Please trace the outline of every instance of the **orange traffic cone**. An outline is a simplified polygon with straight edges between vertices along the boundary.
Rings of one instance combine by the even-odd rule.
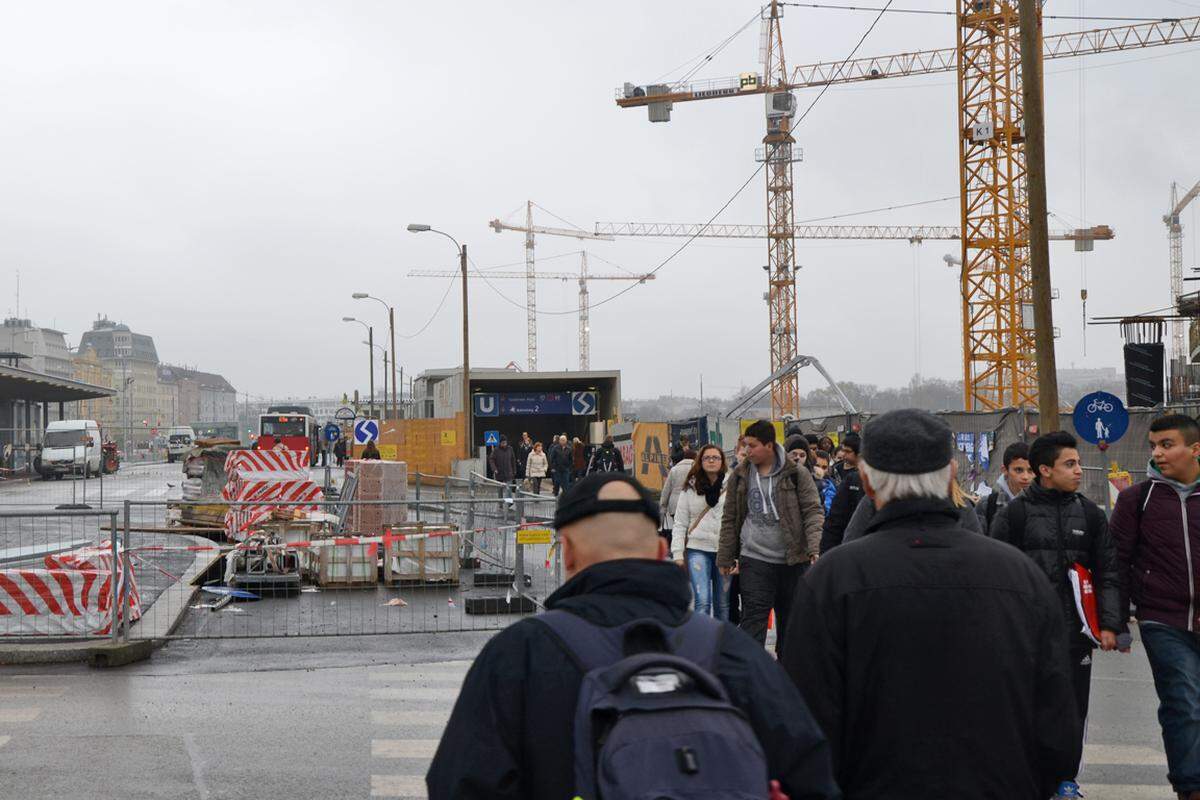
[[[773,629],[775,624],[775,613],[773,609],[769,612],[768,623],[768,630]]]

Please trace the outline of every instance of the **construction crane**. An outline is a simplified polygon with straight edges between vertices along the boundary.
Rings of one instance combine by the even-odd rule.
[[[582,250],[579,274],[542,272],[534,275],[534,280],[577,280],[579,287],[578,310],[578,329],[579,371],[586,371],[590,369],[590,302],[588,283],[595,280],[610,281],[633,281],[639,283],[655,279],[654,274],[600,274],[588,273],[587,252]],[[529,279],[529,272],[514,272],[493,271],[484,273],[476,272],[470,276],[486,280],[497,279]],[[455,271],[440,271],[419,270],[408,272],[409,277],[454,277],[460,274]]]
[[[1183,266],[1181,213],[1200,193],[1200,180],[1183,197],[1179,199],[1177,183],[1171,182],[1171,209],[1162,219],[1167,226],[1169,239],[1170,281],[1170,306],[1174,308],[1183,292]],[[1172,361],[1190,356],[1185,347],[1184,341],[1185,337],[1184,324],[1183,320],[1173,320],[1171,324],[1171,355]]]
[[[507,230],[525,233],[525,263],[527,326],[527,357],[528,371],[533,372],[537,371],[537,338],[535,249],[535,234],[562,236],[585,240],[612,240],[612,236],[604,235],[576,229],[534,226],[532,215],[533,203],[527,199],[526,208],[526,224],[522,226],[511,225],[494,218],[489,224],[497,234]]]
[[[617,90],[616,104],[623,108],[647,106],[650,122],[668,122],[674,103],[765,94],[768,132],[760,156],[767,159],[767,228],[770,288],[771,373],[775,375],[796,353],[796,336],[791,165],[794,151],[791,124],[795,89],[945,72],[958,72],[958,128],[961,193],[963,332],[965,406],[968,410],[1037,405],[1036,369],[1032,328],[1025,322],[1032,295],[1029,259],[1024,130],[1020,70],[1017,0],[956,0],[957,38],[956,47],[798,66],[789,73],[784,63],[781,30],[782,4],[774,0],[764,10],[760,57],[764,71],[715,80],[638,86],[628,83]],[[1043,37],[1042,52],[1045,60],[1200,41],[1200,16]],[[776,416],[798,413],[798,390],[794,371],[773,386],[772,403]]]
[[[833,240],[902,240],[912,242],[927,240],[957,240],[961,238],[961,229],[956,226],[850,225],[805,225],[792,227],[796,239]],[[623,237],[667,238],[675,237],[696,238],[760,239],[767,238],[767,225],[612,222],[597,222],[594,229],[598,233]],[[1077,242],[1077,247],[1090,250],[1090,242],[1112,240],[1115,236],[1113,229],[1106,225],[1097,225],[1089,228],[1050,232],[1050,239]]]

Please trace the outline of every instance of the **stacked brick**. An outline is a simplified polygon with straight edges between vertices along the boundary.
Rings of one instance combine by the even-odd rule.
[[[347,475],[353,474],[357,481],[353,501],[386,501],[386,504],[351,505],[346,516],[346,532],[368,536],[377,536],[387,527],[400,525],[407,521],[407,508],[399,504],[407,498],[407,464],[403,462],[372,460],[351,460],[346,462]]]

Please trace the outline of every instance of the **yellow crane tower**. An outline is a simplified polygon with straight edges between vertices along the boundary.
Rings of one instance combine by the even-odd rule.
[[[588,283],[595,280],[612,281],[633,281],[639,283],[655,279],[654,274],[602,274],[588,273],[587,251],[581,251],[580,272],[576,275],[569,273],[555,273],[541,272],[534,275],[534,280],[578,280],[579,289],[578,310],[578,347],[579,371],[590,370],[590,302]],[[486,280],[497,279],[511,280],[520,279],[529,280],[529,272],[516,272],[491,271],[484,273],[475,272],[469,276]],[[453,277],[460,274],[454,271],[440,271],[416,270],[408,273],[409,277]]]
[[[1200,181],[1195,184],[1181,199],[1178,195],[1178,185],[1173,182],[1171,186],[1171,209],[1163,218],[1163,222],[1167,225],[1169,242],[1170,288],[1170,306],[1174,308],[1183,292],[1183,265],[1181,213],[1200,193]],[[1171,327],[1171,349],[1170,356],[1174,365],[1180,359],[1190,362],[1190,353],[1185,345],[1184,324],[1182,320],[1175,320],[1170,323]],[[1174,369],[1171,374],[1175,375],[1180,373]]]
[[[507,230],[525,233],[525,268],[527,324],[527,361],[528,371],[533,372],[537,371],[537,336],[535,250],[535,234],[559,236],[587,240],[613,240],[611,236],[589,232],[581,229],[558,228],[534,225],[532,216],[533,202],[527,199],[526,206],[526,224],[522,226],[505,223],[498,219],[493,219],[489,224],[497,234]]]
[[[762,73],[744,73],[734,78],[637,86],[627,82],[617,93],[617,104],[623,108],[647,106],[651,122],[668,122],[674,103],[766,94],[767,132],[760,158],[766,161],[771,363],[773,375],[796,354],[792,162],[795,149],[790,125],[796,107],[792,90],[915,75],[956,71],[958,78],[958,121],[962,271],[963,364],[965,407],[972,410],[1036,405],[1036,376],[1031,307],[1024,127],[1020,74],[1018,9],[1016,0],[956,0],[957,38],[956,47],[803,65],[788,71],[784,62],[781,26],[782,4],[774,0],[763,10]],[[1042,39],[1044,60],[1200,41],[1200,16],[1047,36]],[[798,384],[794,374],[775,382],[771,393],[775,415],[798,414]]]

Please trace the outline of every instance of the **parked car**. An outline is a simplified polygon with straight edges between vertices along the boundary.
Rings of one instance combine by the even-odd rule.
[[[194,430],[188,426],[174,426],[169,429],[167,437],[167,459],[169,463],[187,455],[191,450],[196,437]]]

